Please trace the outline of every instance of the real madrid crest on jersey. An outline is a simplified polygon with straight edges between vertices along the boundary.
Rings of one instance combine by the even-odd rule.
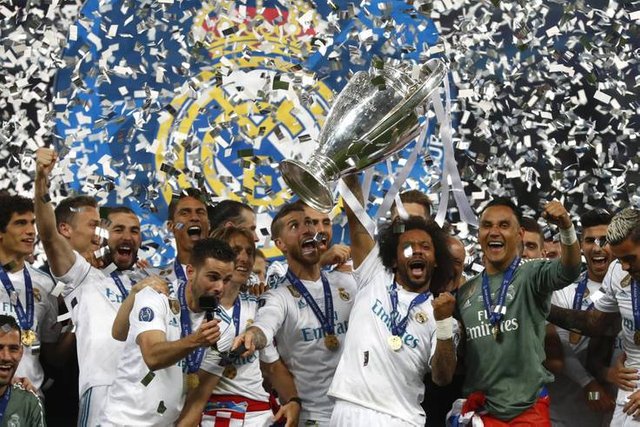
[[[629,286],[632,280],[631,276],[632,275],[628,274],[620,281],[621,287],[625,287]]]
[[[339,288],[338,290],[340,298],[344,301],[346,302],[350,301],[350,294],[344,289],[346,288]]]
[[[246,328],[250,327],[254,322],[254,319],[247,319],[246,324]]]
[[[33,290],[34,298],[37,302],[41,302],[42,298],[40,290],[34,287]]]

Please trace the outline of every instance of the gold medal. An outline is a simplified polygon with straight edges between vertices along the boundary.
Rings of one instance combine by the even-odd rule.
[[[500,339],[500,330],[498,325],[493,325],[491,328],[491,330],[494,340],[499,341]]]
[[[640,330],[636,330],[634,334],[633,340],[635,345],[640,345]]]
[[[29,347],[33,345],[36,340],[36,335],[34,331],[29,329],[30,330],[23,330],[22,332],[22,336],[21,341],[22,339],[22,344]]]
[[[339,349],[340,344],[338,339],[336,335],[331,334],[327,334],[324,338],[324,343],[327,349],[331,351],[335,351]]]
[[[350,299],[350,294],[344,289],[346,288],[339,288],[338,290],[340,298],[344,301],[348,302]]]
[[[569,338],[569,342],[574,345],[578,344],[582,336],[582,335],[576,332],[570,332]]]
[[[169,303],[172,313],[176,315],[180,313],[180,303],[178,299],[174,298],[169,298]]]
[[[223,376],[231,380],[235,378],[237,374],[237,368],[232,364],[230,364],[224,367]]]
[[[417,322],[421,324],[424,324],[427,320],[428,319],[427,314],[421,311],[420,311],[416,313],[414,317]]]
[[[400,350],[402,346],[402,340],[399,336],[395,335],[393,335],[388,338],[388,344],[391,350],[396,351]]]
[[[199,383],[199,379],[196,373],[190,373],[186,375],[187,389],[192,390],[198,387]]]

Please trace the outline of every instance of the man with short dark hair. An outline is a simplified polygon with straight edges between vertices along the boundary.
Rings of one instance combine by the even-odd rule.
[[[167,426],[174,425],[181,411],[186,390],[182,390],[185,378],[189,387],[197,386],[190,376],[183,377],[182,360],[189,364],[196,359],[201,359],[207,349],[217,342],[220,336],[217,319],[206,320],[201,297],[219,297],[225,284],[229,282],[233,274],[235,256],[228,244],[219,240],[206,238],[199,240],[193,245],[190,262],[186,267],[187,282],[179,284],[177,305],[171,302],[167,296],[150,287],[146,287],[136,294],[133,308],[130,312],[128,335],[118,366],[116,376],[110,388],[98,424],[102,426],[141,425]]]
[[[537,259],[543,257],[544,243],[544,237],[542,229],[536,220],[530,217],[523,217],[521,226],[524,230],[523,239],[522,259]]]
[[[43,427],[46,425],[42,403],[35,393],[25,390],[18,384],[12,385],[12,381],[23,355],[24,348],[22,342],[21,329],[13,317],[2,314],[0,318],[0,367],[0,404],[2,408],[2,424],[9,426]]]
[[[606,388],[587,369],[587,353],[590,339],[558,327],[557,332],[562,343],[564,357],[563,370],[548,387],[551,400],[551,418],[555,427],[578,425],[598,427],[605,423],[605,417],[609,417],[614,409],[615,403]],[[589,310],[593,308],[595,300],[602,294],[601,288],[603,279],[612,260],[609,249],[606,245],[606,237],[608,225],[611,221],[611,215],[606,211],[591,210],[580,217],[581,228],[580,241],[583,255],[586,260],[586,269],[577,281],[565,288],[554,292],[551,303],[563,308],[579,310]]]
[[[200,423],[201,427],[215,426],[229,419],[229,413],[234,421],[246,427],[263,427],[272,423],[273,417],[269,401],[269,395],[262,387],[263,377],[257,355],[224,359],[220,352],[207,352],[198,372],[199,383],[197,387],[189,392],[178,425],[192,426]],[[212,236],[228,243],[236,255],[233,277],[224,287],[220,300],[218,316],[221,322],[221,337],[217,344],[218,350],[225,351],[230,349],[236,336],[242,333],[253,323],[258,305],[256,297],[242,292],[241,289],[249,279],[253,262],[255,258],[255,246],[252,233],[248,229],[231,226],[224,226],[213,231]],[[300,407],[294,403],[282,408],[276,419],[283,413],[288,422],[293,423],[297,418]],[[293,381],[289,379],[288,384],[275,384],[284,401],[296,394]],[[268,345],[261,353],[268,351],[277,354],[273,345]]]
[[[62,236],[69,240],[70,245],[90,262],[95,263],[95,251],[99,249],[100,245],[100,237],[95,233],[100,224],[100,219],[97,202],[94,198],[87,196],[80,195],[64,199],[57,206],[54,211],[57,230]]]
[[[594,301],[594,308],[590,310],[572,310],[553,306],[548,320],[563,328],[582,335],[616,335],[621,325],[622,344],[626,357],[624,364],[625,368],[640,371],[640,209],[625,208],[613,217],[608,227],[606,237],[610,252],[615,259],[611,263],[603,280],[604,295]],[[637,381],[631,381],[632,388],[619,387],[611,426],[640,426],[640,390]]]
[[[334,405],[326,394],[342,351],[350,313],[356,291],[353,280],[343,280],[348,274],[327,274],[321,271],[319,242],[316,238],[317,230],[303,203],[297,202],[284,205],[276,215],[271,226],[271,235],[276,245],[285,255],[288,265],[287,273],[274,289],[268,291],[261,296],[255,323],[236,340],[236,346],[243,341],[249,350],[246,355],[263,348],[275,338],[280,359],[272,358],[262,359],[267,365],[267,378],[275,385],[280,378],[272,379],[278,375],[292,375],[300,398],[283,396],[283,404],[301,404],[300,425],[327,425]]]
[[[403,192],[399,195],[404,211],[410,216],[417,216],[429,219],[431,215],[432,203],[428,196],[419,190],[408,190]],[[394,220],[399,215],[398,208],[395,201],[394,201],[391,208],[391,220]]]
[[[58,309],[56,300],[50,294],[55,285],[50,277],[41,271],[33,268],[24,260],[33,253],[36,237],[34,207],[32,200],[19,196],[1,195],[0,200],[0,285],[0,314],[15,317],[22,331],[22,336],[25,352],[17,371],[18,376],[27,377],[39,392],[44,379],[44,372],[39,359],[55,361],[51,359],[60,330],[57,320]]]
[[[209,208],[208,213],[211,231],[223,226],[231,225],[248,229],[253,234],[255,243],[260,240],[256,232],[256,215],[252,208],[248,205],[238,201],[226,199]]]
[[[116,212],[109,216],[111,223],[106,230],[99,229],[92,221],[84,229],[61,222],[56,228],[56,219],[49,198],[49,176],[57,160],[57,154],[52,149],[40,148],[36,153],[35,201],[36,220],[45,252],[47,256],[52,274],[65,285],[62,295],[71,314],[77,340],[79,375],[80,414],[79,425],[95,425],[110,386],[113,381],[117,364],[123,345],[112,338],[111,327],[120,306],[130,293],[134,294],[147,285],[160,286],[164,283],[158,276],[151,276],[138,282],[134,287],[130,274],[135,263],[140,242],[140,223],[136,216],[128,212]],[[95,236],[113,233],[113,238],[107,237],[107,243],[111,242],[113,264],[104,267],[109,270],[99,269],[89,263],[78,251],[83,246],[73,246],[81,242],[92,242],[89,231]],[[95,206],[82,211],[81,215],[93,218]],[[81,240],[74,237],[76,232],[83,234]]]
[[[544,386],[554,378],[542,365],[544,359],[545,320],[549,309],[552,292],[570,284],[578,277],[580,270],[580,251],[575,231],[568,213],[560,202],[554,201],[547,204],[542,215],[546,220],[559,226],[563,248],[561,258],[555,261],[539,260],[521,261],[519,254],[522,243],[523,230],[521,226],[522,216],[519,208],[508,199],[498,198],[488,203],[480,215],[478,239],[483,252],[485,271],[465,283],[458,291],[457,310],[465,329],[465,383],[464,390],[468,397],[462,410],[463,415],[472,411],[486,423],[501,422],[508,424],[520,422],[540,426],[549,426],[548,400]]]

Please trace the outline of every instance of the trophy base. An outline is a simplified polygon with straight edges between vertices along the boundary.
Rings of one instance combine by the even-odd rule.
[[[310,207],[324,213],[329,213],[333,207],[333,200],[332,193],[328,185],[309,170],[306,165],[298,161],[289,159],[281,162],[279,166],[282,177],[291,190],[303,200]]]

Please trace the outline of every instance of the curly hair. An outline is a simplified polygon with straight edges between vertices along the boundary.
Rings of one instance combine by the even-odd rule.
[[[430,235],[434,245],[436,262],[437,267],[434,268],[431,279],[430,288],[431,292],[436,295],[445,290],[448,284],[453,279],[453,259],[448,248],[448,236],[434,221],[415,216],[412,216],[405,220],[398,218],[381,228],[378,237],[378,242],[380,250],[380,258],[384,267],[391,271],[395,271],[394,266],[397,259],[397,250],[401,234],[411,230],[417,229],[425,232]]]

